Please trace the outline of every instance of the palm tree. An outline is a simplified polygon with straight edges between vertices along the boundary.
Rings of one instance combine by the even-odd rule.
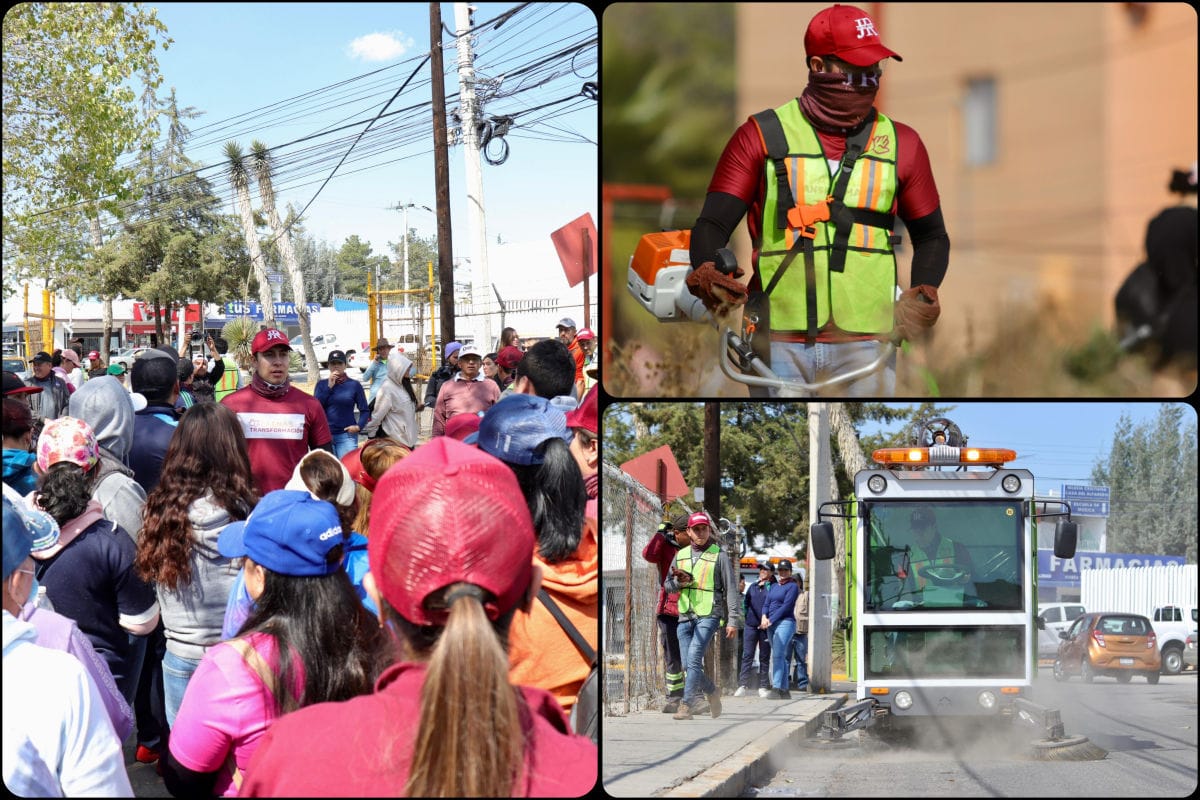
[[[272,165],[270,151],[264,143],[254,140],[251,144],[253,166],[258,183],[260,197],[277,245],[290,278],[293,291],[293,299],[297,314],[305,355],[308,383],[315,384],[319,377],[319,362],[312,344],[303,275],[292,244],[289,226],[284,226],[276,207],[272,181]]]
[[[243,154],[239,145],[232,140],[225,143],[224,152],[229,161],[229,175],[237,197],[237,203],[247,247],[250,254],[252,267],[259,284],[260,301],[265,321],[269,327],[275,327],[273,300],[254,220],[250,197],[250,176],[243,161]]]

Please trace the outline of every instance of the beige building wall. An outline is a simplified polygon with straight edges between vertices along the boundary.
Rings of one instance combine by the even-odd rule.
[[[917,130],[929,152],[952,244],[951,265],[941,292],[943,310],[934,345],[943,355],[963,356],[1021,311],[1051,299],[1076,339],[1082,340],[1094,325],[1112,325],[1112,298],[1122,279],[1141,260],[1145,223],[1172,199],[1165,189],[1171,169],[1190,165],[1197,153],[1197,29],[1195,12],[1186,4],[942,4],[860,3],[877,21],[884,43],[906,60],[887,63],[879,105],[882,111]],[[803,36],[809,20],[827,3],[737,4],[738,117],[742,118],[801,94],[807,81]],[[965,156],[963,103],[969,79],[994,78],[997,92],[997,157],[992,165],[970,166]],[[907,285],[908,254],[902,252],[901,283]]]

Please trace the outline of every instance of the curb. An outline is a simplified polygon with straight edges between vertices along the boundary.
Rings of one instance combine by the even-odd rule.
[[[662,797],[739,797],[753,784],[764,781],[776,771],[771,765],[772,758],[806,738],[819,728],[823,712],[841,707],[849,697],[844,693],[831,693],[825,696],[834,701],[832,705],[827,705],[817,714],[797,725],[781,725],[756,742],[744,748],[734,757],[721,764],[709,768],[682,784],[657,794]]]

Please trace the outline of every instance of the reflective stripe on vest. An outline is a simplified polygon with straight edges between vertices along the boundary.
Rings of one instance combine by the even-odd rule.
[[[720,547],[714,543],[704,550],[694,567],[699,571],[693,573],[692,546],[685,547],[677,554],[675,562],[677,568],[691,574],[693,579],[689,586],[681,588],[679,595],[678,608],[680,615],[693,613],[701,617],[711,616],[715,590],[715,570]]]
[[[817,223],[814,244],[817,324],[824,327],[831,319],[840,330],[852,333],[886,333],[892,329],[896,278],[896,263],[888,229],[855,223],[851,228],[844,271],[829,270],[829,253],[836,229],[831,221]],[[891,211],[897,189],[895,126],[886,116],[879,114],[864,152],[854,165],[844,199],[846,207],[886,213]],[[787,171],[792,193],[799,205],[816,205],[831,194],[833,185],[828,162],[816,132],[801,112],[797,100],[774,110],[783,127],[788,143]],[[773,161],[764,159],[766,197],[762,211],[758,266],[763,286],[767,285],[796,239],[798,227],[779,228],[778,191]],[[771,295],[771,330],[802,332],[807,326],[805,270],[791,265]]]
[[[215,399],[219,402],[224,396],[229,394],[236,390],[239,376],[237,364],[228,356],[223,356],[221,360],[226,367],[215,389]]]
[[[921,573],[924,568],[930,566],[948,565],[955,563],[955,549],[953,541],[945,537],[941,537],[937,550],[935,558],[931,560],[922,548],[916,542],[911,546],[913,574],[920,589],[924,589],[927,581]]]

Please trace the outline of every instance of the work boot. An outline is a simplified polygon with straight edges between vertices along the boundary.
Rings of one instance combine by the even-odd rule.
[[[662,710],[663,713],[672,714],[676,712],[679,708],[680,702],[679,698],[668,698],[668,699]]]
[[[721,712],[721,702],[720,689],[711,694],[707,694],[706,697],[709,703],[709,708],[711,716],[714,719],[719,717]]]
[[[749,688],[743,685],[738,687],[734,694],[735,697],[743,697],[749,694]]]
[[[673,719],[680,720],[688,720],[693,719],[693,715],[687,703],[680,702],[678,709],[673,715]]]

